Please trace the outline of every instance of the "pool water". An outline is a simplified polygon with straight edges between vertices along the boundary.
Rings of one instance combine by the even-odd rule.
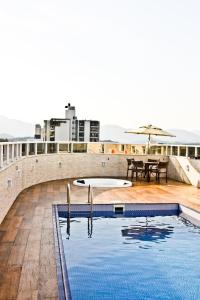
[[[117,299],[122,300],[168,299],[172,300],[181,299],[193,300],[200,299],[200,228],[194,226],[187,221],[176,216],[163,216],[161,217],[143,217],[125,218],[121,217],[113,218],[98,217],[92,218],[77,217],[71,218],[70,226],[66,218],[60,217],[59,219],[70,288],[71,298],[75,300]]]

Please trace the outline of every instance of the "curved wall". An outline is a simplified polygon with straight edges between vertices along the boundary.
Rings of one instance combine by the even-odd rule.
[[[71,154],[52,154],[32,156],[25,157],[13,163],[0,171],[0,223],[1,223],[13,203],[20,192],[33,185],[47,181],[69,178],[97,176],[108,176],[119,177],[126,176],[126,165],[127,167],[126,159],[130,156],[117,154],[105,155],[105,154],[69,153]],[[138,160],[143,157],[138,156]]]
[[[126,159],[133,156],[118,154],[102,154],[76,153],[62,154],[58,154],[47,154],[25,157],[14,162],[10,165],[0,171],[0,223],[1,223],[14,201],[21,191],[33,185],[47,181],[69,178],[84,177],[126,177],[127,164]],[[143,160],[147,159],[145,155],[141,156],[134,156],[138,160]],[[158,156],[151,156],[164,160],[169,159],[165,156]]]

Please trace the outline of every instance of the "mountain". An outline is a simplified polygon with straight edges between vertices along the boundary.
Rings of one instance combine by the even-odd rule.
[[[12,139],[13,137],[13,136],[6,133],[0,133],[0,138],[5,139]]]
[[[5,116],[0,116],[0,138],[7,138],[11,140],[17,137],[34,137],[34,124],[4,117]],[[126,128],[115,125],[102,125],[100,132],[100,139],[104,141],[110,141],[124,143],[146,143],[147,137],[142,135],[138,135],[125,133],[125,131],[131,130]],[[200,143],[200,130],[196,130],[190,131],[182,129],[170,129],[166,130],[177,136],[173,138],[167,137],[153,137],[152,141],[154,142],[181,143],[186,144]]]
[[[197,129],[193,130],[193,134],[194,133],[198,135],[200,135],[200,130],[195,130]]]
[[[116,141],[120,143],[146,143],[147,139],[147,137],[142,135],[130,134],[124,132],[130,130],[130,129],[125,128],[115,125],[103,125],[105,126],[101,126],[101,130],[100,139],[103,140],[109,140]],[[168,131],[176,136],[176,137],[173,138],[169,137],[153,137],[152,141],[154,142],[171,143],[181,143],[185,144],[185,143],[189,144],[198,143],[200,144],[200,131],[197,130],[191,131],[186,130],[182,129],[170,129],[166,131]]]
[[[105,126],[101,126],[100,135],[100,139],[103,140],[110,140],[122,143],[143,143],[146,141],[145,136],[139,135],[134,135],[125,133],[128,129],[115,125],[103,125]]]
[[[190,144],[196,143],[200,143],[200,131],[199,133],[196,131],[191,131],[180,129],[170,129],[166,131],[168,131],[176,136],[177,137],[170,138],[172,137],[166,137],[162,139],[166,141],[166,142],[175,143],[192,143]]]
[[[3,116],[0,116],[0,137],[5,138],[21,137],[28,136],[34,136],[34,124],[29,123],[20,121],[19,120],[11,119],[8,118]]]

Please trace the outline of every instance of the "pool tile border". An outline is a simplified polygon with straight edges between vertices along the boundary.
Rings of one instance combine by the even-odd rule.
[[[53,225],[54,231],[55,251],[56,266],[57,278],[59,296],[59,300],[72,300],[71,296],[69,283],[68,278],[67,268],[65,259],[62,241],[61,233],[59,227],[59,223],[57,205],[53,205],[52,211],[53,213]]]

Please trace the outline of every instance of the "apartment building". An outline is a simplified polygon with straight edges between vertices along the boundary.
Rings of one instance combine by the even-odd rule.
[[[97,142],[99,141],[100,129],[100,125],[99,121],[89,120],[77,120],[77,141],[93,142]]]
[[[39,123],[35,125],[35,139],[38,139],[46,141],[71,141],[94,142],[98,142],[100,134],[100,122],[95,120],[79,120],[77,119],[75,106],[71,106],[70,102],[65,108],[65,118],[52,118],[49,120],[44,120],[44,127],[42,128]]]

